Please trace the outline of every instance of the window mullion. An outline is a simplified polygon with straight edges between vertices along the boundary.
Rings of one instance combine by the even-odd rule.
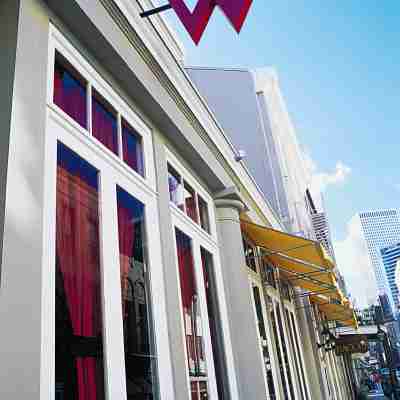
[[[120,159],[123,160],[124,156],[123,153],[122,134],[122,117],[120,112],[118,112],[117,115],[117,128],[118,146],[118,154]]]
[[[121,299],[121,289],[118,242],[118,225],[116,199],[116,187],[111,175],[103,171],[100,178],[100,231],[101,259],[103,294],[103,300],[104,330],[103,334],[104,340],[104,351],[106,394],[107,399],[116,399],[126,400],[126,387],[123,330]]]
[[[92,86],[90,82],[88,82],[87,85],[87,94],[86,92],[87,99],[86,97],[87,105],[87,129],[90,136],[92,136]]]

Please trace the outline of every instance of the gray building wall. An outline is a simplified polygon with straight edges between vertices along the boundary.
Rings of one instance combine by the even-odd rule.
[[[257,96],[254,80],[251,72],[246,70],[201,68],[186,68],[188,73],[196,85],[200,93],[206,100],[211,110],[215,114],[217,119],[237,150],[246,150],[247,156],[243,161],[256,180],[264,195],[265,199],[271,205],[278,216],[289,215],[283,186],[283,180],[276,151],[276,147],[272,134],[264,98]]]

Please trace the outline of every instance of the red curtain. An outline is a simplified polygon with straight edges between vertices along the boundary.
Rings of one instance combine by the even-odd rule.
[[[82,338],[101,338],[102,333],[101,280],[100,275],[98,221],[98,198],[96,189],[91,186],[82,179],[59,166],[57,176],[57,208],[56,212],[57,222],[56,247],[59,267],[63,277],[65,294],[73,330],[73,335]],[[103,377],[103,361],[94,357],[75,357],[75,363],[77,386],[77,400],[104,400]]]
[[[86,88],[61,66],[56,65],[54,72],[54,103],[58,105],[60,108],[83,127],[86,128],[87,124]]]
[[[127,319],[126,301],[128,294],[129,287],[128,276],[131,265],[131,261],[135,236],[134,214],[132,210],[124,206],[118,202],[118,226],[119,240],[121,284],[122,303],[123,311],[123,319]]]
[[[107,110],[100,102],[100,101],[93,97],[92,112],[92,130],[93,136],[97,138],[100,142],[113,152],[113,153],[118,154],[118,140],[117,127],[116,116]]]
[[[186,198],[186,210],[188,215],[191,219],[197,223],[198,221],[197,213],[197,209],[196,204],[194,192],[190,194],[193,196]]]

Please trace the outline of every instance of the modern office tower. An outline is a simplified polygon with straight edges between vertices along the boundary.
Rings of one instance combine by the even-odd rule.
[[[377,283],[377,287],[380,293],[384,293],[388,294],[390,302],[393,308],[396,305],[392,295],[386,273],[382,263],[380,249],[394,244],[400,242],[400,217],[398,211],[394,209],[388,209],[386,210],[378,210],[359,213],[360,220],[363,234],[367,247],[371,265],[374,270]]]
[[[388,282],[392,298],[394,303],[397,311],[399,308],[400,303],[399,294],[399,290],[396,283],[396,269],[397,263],[400,259],[400,242],[395,244],[381,249],[380,251],[383,265],[384,269]]]
[[[306,192],[310,182],[310,177],[298,139],[281,92],[276,72],[271,67],[257,70],[191,67],[186,70],[211,109],[236,149],[245,151],[247,155],[243,162],[249,170],[275,213],[283,222],[289,232],[312,239],[316,239],[307,205]]]

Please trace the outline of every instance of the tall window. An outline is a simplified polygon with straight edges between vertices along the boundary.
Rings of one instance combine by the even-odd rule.
[[[147,400],[152,400],[156,398],[155,392],[156,388],[156,354],[151,321],[150,288],[146,258],[145,237],[144,205],[120,188],[117,188],[118,224],[121,279],[122,307],[124,334],[125,362],[127,394],[127,400],[134,400],[138,399]]]
[[[227,381],[222,334],[222,325],[220,319],[220,313],[218,304],[215,274],[212,255],[205,249],[201,248],[201,255],[205,288],[210,330],[216,378],[219,399],[227,398],[226,389]]]
[[[99,217],[98,172],[89,164],[63,145],[59,143],[57,151],[57,193],[56,216],[56,258],[55,262],[56,274],[56,354],[55,358],[56,366],[56,399],[69,400],[104,400],[104,387],[102,325],[102,302],[99,245]]]
[[[192,400],[203,400],[207,399],[207,371],[203,333],[203,322],[201,316],[199,300],[192,249],[192,240],[186,235],[176,228],[176,234],[177,252],[181,291],[181,297],[183,312],[189,375],[191,379]]]
[[[272,400],[276,399],[276,395],[275,390],[272,373],[271,364],[267,341],[267,337],[264,320],[262,309],[261,297],[259,288],[254,285],[253,290],[254,300],[257,318],[262,348],[267,377],[267,381],[270,398]]]

